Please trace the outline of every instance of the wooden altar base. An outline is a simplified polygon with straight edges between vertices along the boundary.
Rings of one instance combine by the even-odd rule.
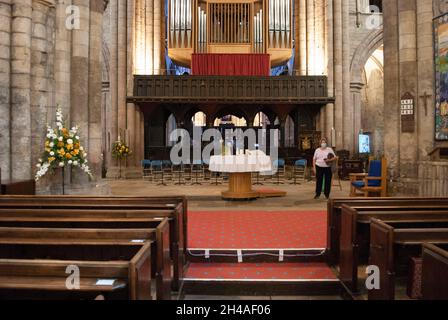
[[[254,200],[259,198],[259,193],[253,190],[252,189],[252,180],[251,173],[229,173],[229,190],[221,193],[224,200]]]

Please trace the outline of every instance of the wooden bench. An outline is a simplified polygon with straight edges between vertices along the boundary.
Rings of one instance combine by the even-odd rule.
[[[422,258],[423,262],[422,269],[422,294],[424,300],[448,300],[448,251],[436,245],[425,243],[422,249]]]
[[[0,210],[5,209],[39,209],[43,213],[53,211],[66,211],[69,209],[78,209],[78,213],[73,213],[81,215],[81,211],[88,209],[91,211],[96,210],[104,212],[114,212],[123,217],[138,217],[142,211],[155,210],[166,210],[171,211],[171,228],[172,246],[174,265],[173,290],[177,291],[180,285],[179,281],[183,276],[183,269],[185,265],[186,242],[187,204],[185,197],[159,197],[155,198],[147,197],[99,197],[69,196],[36,196],[32,197],[22,196],[0,196]],[[154,212],[154,217],[165,217],[168,215]]]
[[[373,265],[379,267],[380,277],[380,289],[369,290],[368,294],[369,300],[394,300],[395,296],[395,279],[398,268],[398,252],[402,253],[400,260],[410,256],[407,254],[403,254],[403,250],[399,250],[400,247],[412,247],[415,249],[420,249],[423,243],[448,244],[448,228],[426,228],[398,229],[377,219],[372,219],[370,226],[371,239],[369,265]]]
[[[46,212],[47,216],[41,217],[34,217],[31,209],[25,209],[25,212],[0,214],[0,243],[26,243],[38,239],[43,242],[54,241],[56,237],[61,244],[70,243],[74,240],[95,243],[127,244],[130,240],[147,239],[154,241],[153,268],[156,278],[158,299],[167,299],[170,295],[170,286],[174,280],[171,274],[171,251],[169,218],[138,218],[138,221],[128,221],[121,219],[116,220],[109,218],[106,224],[103,217],[97,217],[95,212],[84,211],[78,216],[74,215],[72,211],[65,212],[60,216],[53,212]],[[155,228],[147,229],[143,234],[142,228]],[[12,233],[17,236],[11,238]],[[169,286],[165,287],[168,282]]]
[[[107,261],[91,259],[40,259],[21,257],[22,251],[17,251],[17,246],[11,245],[1,245],[0,268],[0,295],[3,299],[12,298],[17,298],[17,293],[21,291],[32,292],[31,296],[35,298],[42,298],[41,293],[49,291],[69,293],[73,295],[84,295],[88,293],[102,294],[107,297],[114,292],[126,289],[126,298],[133,300],[151,300],[151,243],[147,242],[142,245],[133,247],[133,252],[128,252],[128,257]],[[67,276],[67,266],[78,266],[80,273],[80,289],[71,290],[66,286]],[[55,244],[46,244],[39,246],[47,252],[57,249],[60,255],[65,257],[71,255],[70,246],[62,247]],[[77,246],[77,255],[92,255],[91,246],[85,247]],[[103,285],[98,285],[98,280],[115,280],[111,286]],[[53,256],[58,255],[53,252]]]
[[[408,206],[413,205],[418,206],[427,205],[425,206],[434,205],[434,210],[436,210],[438,205],[448,205],[448,198],[420,198],[400,197],[398,198],[334,198],[329,200],[327,204],[327,239],[328,261],[331,265],[336,265],[339,260],[339,243],[341,228],[341,208],[343,204],[345,204],[351,207],[372,207],[374,211],[376,206]]]
[[[358,289],[358,268],[363,252],[368,256],[369,244],[370,244],[369,227],[371,219],[375,218],[387,223],[396,226],[414,227],[418,226],[429,225],[443,227],[448,227],[448,205],[445,210],[433,211],[422,210],[408,211],[381,211],[380,209],[371,211],[369,210],[363,211],[364,208],[355,209],[343,204],[342,209],[341,222],[340,253],[339,266],[340,278],[348,288],[356,292]]]

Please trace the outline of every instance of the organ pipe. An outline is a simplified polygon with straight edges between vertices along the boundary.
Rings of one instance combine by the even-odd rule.
[[[237,2],[241,0],[229,0],[229,2],[223,2],[216,0],[200,0],[191,2],[195,0],[169,0],[169,47],[174,48],[197,48],[201,52],[207,52],[207,44],[253,44],[253,50],[262,53],[268,48],[292,48],[292,23],[291,19],[292,5],[292,0],[264,0],[252,2]],[[193,38],[197,43],[193,45]],[[265,47],[264,41],[268,41]],[[264,39],[265,33],[268,38]]]

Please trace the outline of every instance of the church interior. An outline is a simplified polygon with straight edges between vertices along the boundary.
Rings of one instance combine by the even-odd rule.
[[[448,0],[4,0],[0,2],[0,300],[433,300],[448,300]]]

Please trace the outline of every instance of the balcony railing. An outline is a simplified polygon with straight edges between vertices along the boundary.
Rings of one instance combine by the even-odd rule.
[[[166,76],[160,75],[148,76],[137,75],[134,80],[134,97],[128,97],[128,102],[143,103],[205,103],[209,102],[226,103],[246,103],[269,104],[277,103],[288,104],[324,104],[333,102],[334,98],[328,96],[326,76],[291,76],[269,77],[240,77],[218,76]]]

